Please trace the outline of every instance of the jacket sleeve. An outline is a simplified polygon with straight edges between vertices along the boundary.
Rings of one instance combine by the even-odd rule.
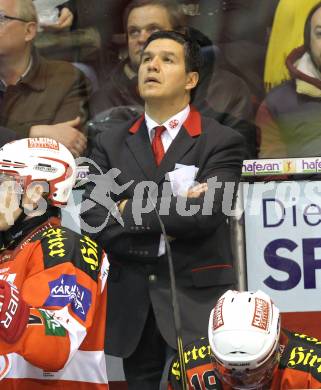
[[[229,127],[235,130],[245,138],[246,144],[246,152],[245,159],[253,159],[257,157],[257,129],[255,125],[252,120],[248,120],[237,117],[227,112],[219,112],[215,111],[208,106],[203,107],[200,111],[206,115],[212,117],[216,120],[221,124],[225,126]]]
[[[244,144],[242,137],[236,134],[235,136],[220,144],[209,158],[196,179],[200,183],[208,182],[209,188],[205,195],[198,198],[191,198],[171,195],[158,197],[156,201],[156,207],[161,217],[168,235],[175,237],[198,237],[216,229],[226,217],[226,212],[232,205],[232,201],[234,198],[241,172],[241,166],[243,158]],[[146,230],[151,234],[155,233],[160,234],[162,233],[155,209],[148,213],[141,213],[141,221],[135,217],[135,202],[140,201],[134,198],[128,200],[122,216],[124,220],[125,230],[128,233],[134,230],[131,228],[140,224],[146,229],[136,231],[138,235],[140,233],[146,234]],[[164,204],[168,206],[162,210]]]
[[[49,256],[54,249],[48,251],[43,249],[50,244],[49,240],[60,240],[56,233],[52,231],[52,235],[37,247],[32,256],[33,268],[36,270],[39,259],[43,258],[44,267],[26,278],[21,289],[22,297],[31,307],[28,325],[20,339],[14,344],[8,344],[0,340],[0,354],[16,353],[20,355],[31,364],[46,371],[54,372],[60,370],[71,360],[86,336],[89,328],[93,325],[93,320],[97,318],[98,309],[103,300],[103,294],[106,294],[105,284],[106,280],[101,273],[106,269],[107,259],[103,252],[97,248],[96,244],[88,238],[80,237],[79,243],[72,243],[75,249],[73,253],[67,250],[62,256]],[[62,234],[60,243],[64,243],[72,239]]]
[[[258,126],[260,133],[260,137],[259,158],[283,158],[287,156],[286,146],[282,138],[280,129],[278,124],[273,117],[266,103],[267,102],[263,102],[259,108],[256,118],[256,125]]]
[[[67,79],[70,84],[68,89],[62,99],[59,106],[56,111],[54,119],[52,124],[68,121],[74,119],[79,116],[81,120],[80,130],[84,130],[84,126],[88,119],[89,113],[88,103],[91,90],[90,82],[81,71],[71,64],[66,64],[68,65],[64,72],[64,76],[65,80]]]

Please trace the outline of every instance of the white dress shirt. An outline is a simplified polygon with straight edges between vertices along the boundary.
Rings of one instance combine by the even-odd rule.
[[[179,132],[183,124],[187,118],[190,112],[190,107],[188,104],[183,110],[171,117],[166,121],[160,124],[155,121],[145,112],[145,120],[148,131],[149,136],[151,143],[155,134],[155,128],[159,126],[165,126],[166,130],[162,133],[161,138],[165,153],[166,153],[170,146],[173,141]],[[161,233],[158,254],[159,257],[165,254],[165,241],[163,236]]]

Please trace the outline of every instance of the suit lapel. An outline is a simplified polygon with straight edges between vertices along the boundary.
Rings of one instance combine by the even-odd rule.
[[[138,164],[144,173],[148,180],[152,180],[155,181],[155,176],[157,172],[157,168],[152,150],[147,128],[145,122],[143,115],[129,130],[132,134],[128,137],[126,141],[129,148]]]
[[[135,159],[144,173],[148,180],[152,180],[158,184],[164,177],[167,172],[172,171],[175,167],[175,163],[179,162],[182,158],[195,144],[202,130],[201,121],[201,117],[198,111],[191,105],[191,110],[189,115],[179,132],[167,151],[159,167],[157,167],[155,161],[145,121],[144,115],[141,116],[132,126],[128,131],[132,134],[126,139],[127,144]]]
[[[202,123],[200,114],[192,105],[188,116],[178,134],[170,146],[165,155],[157,171],[156,180],[157,184],[162,180],[167,172],[172,171],[175,167],[175,163],[179,163],[179,162],[188,151],[194,146],[197,141],[198,137],[202,131]]]

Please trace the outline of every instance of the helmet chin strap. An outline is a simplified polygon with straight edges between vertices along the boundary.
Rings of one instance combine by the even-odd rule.
[[[22,212],[21,213],[15,221],[13,226],[21,224],[25,219],[27,216],[27,214],[25,214],[24,208],[20,206],[18,207],[20,208]]]

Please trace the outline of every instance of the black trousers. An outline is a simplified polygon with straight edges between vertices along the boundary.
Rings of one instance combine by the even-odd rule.
[[[159,390],[160,383],[163,373],[164,367],[168,359],[172,358],[176,352],[166,342],[163,338],[158,328],[152,308],[150,308],[145,325],[140,340],[136,349],[132,355],[123,359],[123,366],[125,375],[128,385],[128,390]]]

